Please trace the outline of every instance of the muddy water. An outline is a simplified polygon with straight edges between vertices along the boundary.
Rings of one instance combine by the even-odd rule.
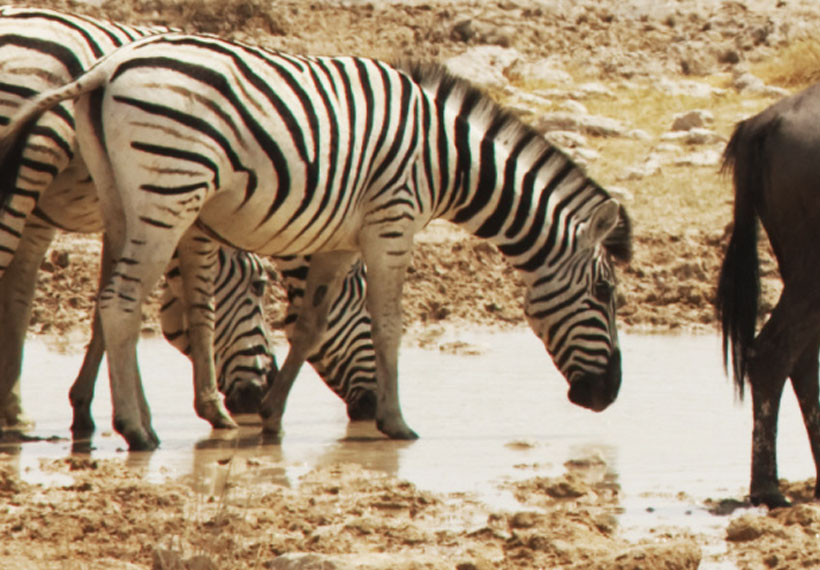
[[[302,373],[294,388],[284,421],[285,436],[280,446],[263,443],[254,417],[237,434],[212,433],[208,425],[193,414],[189,362],[159,339],[144,339],[140,346],[140,361],[156,428],[163,445],[153,454],[130,454],[129,460],[149,477],[189,476],[200,485],[212,485],[217,462],[236,455],[263,461],[272,467],[262,470],[269,483],[295,485],[300,474],[321,463],[346,461],[389,472],[433,491],[474,493],[492,505],[514,508],[512,497],[499,490],[499,483],[513,479],[561,473],[567,460],[598,455],[608,463],[621,485],[625,511],[621,520],[626,531],[641,535],[667,525],[719,530],[726,520],[708,514],[701,506],[705,498],[743,498],[748,479],[751,420],[748,402],[737,403],[731,382],[723,376],[718,339],[713,336],[626,335],[622,340],[624,381],[618,402],[600,415],[575,407],[566,398],[566,386],[537,340],[526,329],[507,332],[474,331],[455,339],[468,344],[455,351],[423,349],[407,345],[401,353],[401,395],[405,417],[422,438],[412,443],[386,441],[368,424],[349,425],[341,402],[325,388],[311,370]],[[15,457],[27,478],[45,477],[37,468],[42,457],[61,457],[70,453],[68,389],[82,355],[60,352],[37,338],[27,344],[23,395],[25,408],[37,425],[33,435],[59,440],[26,443],[5,451]],[[779,447],[781,476],[797,480],[814,476],[808,446],[793,395],[787,392],[783,402]],[[107,381],[101,381],[93,410],[99,431],[90,443],[94,457],[125,456],[123,440],[112,433]]]

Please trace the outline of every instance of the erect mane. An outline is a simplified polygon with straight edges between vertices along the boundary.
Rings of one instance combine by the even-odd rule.
[[[474,108],[473,115],[481,118],[485,125],[497,127],[497,132],[505,132],[518,141],[523,137],[529,140],[528,145],[529,151],[539,155],[548,152],[559,152],[569,161],[574,163],[562,149],[553,145],[540,133],[512,112],[501,105],[481,89],[468,80],[450,72],[446,67],[439,63],[404,60],[397,63],[395,67],[408,73],[412,79],[426,91],[434,94],[437,101],[442,93],[459,100],[472,103]],[[619,206],[619,221],[616,227],[604,241],[604,246],[613,258],[628,262],[631,257],[631,222],[624,206]],[[589,179],[599,191],[608,196],[608,192],[593,180]]]
[[[538,154],[553,149],[565,154],[562,150],[550,144],[545,137],[511,111],[498,103],[483,90],[466,79],[453,73],[442,64],[434,62],[403,61],[397,64],[398,68],[408,73],[415,82],[428,92],[435,93],[438,101],[440,92],[448,94],[448,98],[453,98],[463,101],[470,101],[474,106],[473,116],[478,117],[487,125],[498,127],[498,132],[507,132],[515,139],[530,138],[530,150]]]

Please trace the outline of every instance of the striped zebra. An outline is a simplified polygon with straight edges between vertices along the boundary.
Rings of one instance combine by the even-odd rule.
[[[43,118],[26,142],[29,146],[19,172],[6,172],[4,188],[13,190],[0,210],[0,314],[4,324],[4,343],[0,344],[0,403],[0,418],[8,425],[22,422],[19,382],[23,346],[38,267],[57,229],[91,233],[103,229],[96,194],[81,156],[74,152],[73,105],[61,105],[56,116]],[[103,54],[133,40],[168,29],[135,27],[49,10],[0,7],[0,114],[2,122],[27,98],[71,80]],[[215,276],[216,375],[228,407],[234,413],[256,410],[269,373],[277,370],[263,320],[261,291],[267,278],[257,257],[226,247],[218,250]],[[312,363],[331,389],[346,402],[350,419],[374,417],[375,367],[361,364],[374,356],[369,334],[369,318],[363,306],[363,275],[359,266],[347,278],[362,280],[336,301],[347,308],[327,334],[332,336],[355,328],[357,335],[342,346],[331,338],[311,357]],[[89,410],[103,349],[102,338],[97,325],[70,397],[74,410],[74,432],[81,435],[94,429]],[[179,267],[174,260],[167,274],[161,314],[163,333],[178,349],[186,351],[188,332],[182,321]],[[283,270],[283,284],[295,293],[304,287],[305,260],[299,257],[276,262]],[[350,296],[362,295],[358,302]]]
[[[569,384],[569,400],[599,412],[616,399],[622,377],[615,319],[615,275],[610,257],[626,257],[629,250],[628,219],[619,204],[565,155],[466,82],[430,65],[395,66],[362,57],[300,57],[202,35],[168,34],[134,42],[110,54],[75,82],[32,100],[2,132],[1,156],[15,157],[17,141],[31,123],[62,100],[75,98],[78,142],[100,193],[106,232],[117,254],[114,274],[100,294],[99,309],[109,355],[116,428],[132,449],[153,448],[158,441],[139,399],[141,388],[136,357],[139,307],[178,245],[191,323],[208,323],[210,292],[187,281],[186,264],[195,265],[202,251],[188,245],[192,228],[239,248],[267,255],[312,255],[302,309],[294,325],[288,356],[260,407],[265,432],[279,433],[287,395],[299,369],[326,324],[327,311],[353,258],[360,253],[369,272],[366,302],[371,316],[377,375],[377,427],[392,439],[417,438],[404,420],[398,399],[397,366],[401,328],[401,291],[415,233],[436,217],[449,220],[494,243],[520,273],[527,290],[524,307],[527,319]],[[212,345],[207,325],[192,342],[195,377],[210,375]]]

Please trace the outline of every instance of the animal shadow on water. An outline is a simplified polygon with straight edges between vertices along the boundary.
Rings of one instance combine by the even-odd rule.
[[[734,186],[734,225],[719,277],[717,296],[717,309],[722,328],[724,359],[732,362],[732,371],[738,392],[742,398],[747,382],[752,394],[753,421],[750,502],[772,508],[790,505],[778,484],[776,452],[777,421],[780,401],[786,380],[790,379],[802,413],[816,469],[820,472],[820,404],[818,400],[818,353],[820,345],[820,242],[820,168],[817,159],[820,148],[820,132],[816,127],[820,114],[820,88],[819,84],[784,99],[737,125],[724,153],[724,170],[732,170]],[[783,290],[777,304],[759,333],[755,336],[760,288],[758,249],[758,218],[767,234],[783,281]],[[815,483],[814,499],[820,498],[820,486]]]

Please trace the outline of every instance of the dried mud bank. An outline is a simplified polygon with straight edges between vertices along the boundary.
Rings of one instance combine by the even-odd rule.
[[[354,466],[339,465],[316,469],[302,476],[294,488],[242,484],[242,475],[231,476],[231,469],[252,478],[269,466],[259,461],[237,467],[228,458],[220,468],[230,486],[199,493],[185,482],[141,483],[138,475],[117,460],[72,459],[44,462],[44,471],[71,479],[69,485],[44,487],[23,482],[11,466],[0,467],[0,564],[9,568],[183,568],[372,569],[458,569],[593,568],[618,570],[632,568],[697,569],[701,556],[696,540],[684,532],[638,543],[622,541],[617,532],[618,486],[606,476],[605,466],[596,460],[573,462],[563,475],[553,478],[536,478],[515,483],[512,489],[521,506],[517,512],[496,512],[464,495],[443,496],[416,489],[412,484]]]

